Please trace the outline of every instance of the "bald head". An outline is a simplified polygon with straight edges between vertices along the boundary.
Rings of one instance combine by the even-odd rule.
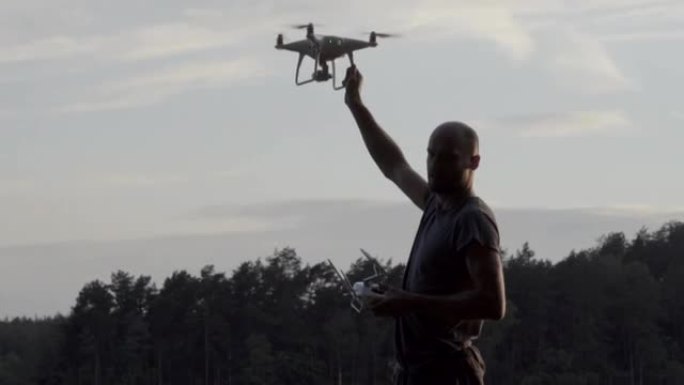
[[[475,130],[469,126],[462,122],[450,121],[441,124],[434,129],[431,135],[430,140],[431,144],[440,144],[458,148],[466,156],[479,155],[479,139]]]
[[[479,141],[478,136],[474,129],[461,122],[450,121],[441,124],[434,129],[429,139],[427,164],[428,172],[428,182],[433,191],[446,194],[457,193],[470,189],[472,185],[473,173],[479,166]]]

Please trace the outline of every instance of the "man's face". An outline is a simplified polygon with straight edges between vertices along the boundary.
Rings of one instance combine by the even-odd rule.
[[[467,187],[467,178],[472,161],[472,156],[466,153],[458,138],[451,138],[437,135],[433,135],[430,140],[427,151],[427,163],[428,183],[431,190],[436,193],[448,194],[461,191]]]

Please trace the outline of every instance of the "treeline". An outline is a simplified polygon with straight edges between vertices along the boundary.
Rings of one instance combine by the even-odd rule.
[[[181,270],[168,277],[158,289],[148,276],[135,277],[123,271],[113,273],[109,282],[93,281],[83,286],[69,315],[37,319],[19,319],[0,321],[0,384],[85,384],[104,385],[127,384],[239,385],[246,384],[390,384],[393,322],[353,311],[328,263],[304,265],[293,248],[284,248],[265,258],[243,263],[228,276],[206,265],[197,277]],[[504,257],[508,304],[507,314],[503,321],[486,323],[478,344],[487,362],[487,383],[492,385],[537,384],[600,385],[684,385],[684,251],[684,223],[672,222],[653,232],[642,230],[630,241],[621,233],[606,234],[593,248],[572,253],[557,264],[536,257],[528,245]],[[373,267],[366,259],[359,259],[348,268],[351,281],[370,275]],[[382,260],[394,284],[399,284],[405,266]]]

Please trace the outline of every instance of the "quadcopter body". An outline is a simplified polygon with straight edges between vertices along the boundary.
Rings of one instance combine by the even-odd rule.
[[[319,35],[315,34],[313,24],[310,23],[305,25],[297,25],[295,28],[307,30],[305,39],[284,43],[282,33],[277,36],[275,48],[279,50],[286,50],[299,53],[299,57],[296,69],[295,78],[295,83],[299,86],[315,81],[321,82],[333,79],[333,89],[338,90],[344,88],[345,83],[343,79],[341,86],[336,83],[335,60],[347,56],[351,65],[354,65],[353,52],[359,50],[370,47],[377,47],[377,37],[390,37],[395,35],[382,33],[370,32],[368,41],[331,35]],[[304,57],[308,57],[314,60],[315,64],[313,72],[310,79],[300,80],[299,77],[300,68]],[[332,67],[332,75],[329,71],[328,61]]]

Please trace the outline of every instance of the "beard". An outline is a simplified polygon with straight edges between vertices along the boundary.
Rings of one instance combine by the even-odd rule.
[[[457,194],[461,193],[467,190],[467,184],[465,180],[460,180],[456,178],[452,179],[444,178],[429,178],[428,183],[429,189],[434,193],[446,195],[450,195]]]
[[[429,187],[432,192],[439,194],[443,194],[448,195],[460,191],[462,188],[457,184],[451,181],[441,181],[431,180],[429,183]]]

